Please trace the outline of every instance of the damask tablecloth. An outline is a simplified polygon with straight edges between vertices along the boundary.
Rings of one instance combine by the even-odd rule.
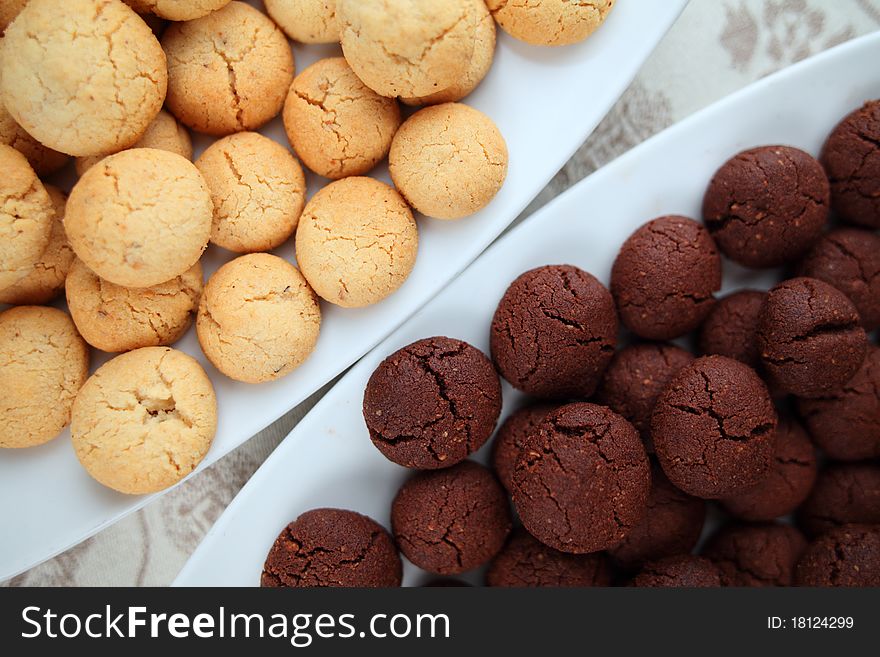
[[[584,177],[648,137],[718,99],[778,69],[847,40],[880,29],[880,0],[693,0],[639,72],[635,80],[594,133],[517,220],[523,218]],[[154,503],[72,549],[5,583],[14,586],[53,585],[168,585],[218,516],[256,469],[322,395],[329,389],[329,385],[233,452]],[[664,1],[660,0],[617,0],[621,2]]]

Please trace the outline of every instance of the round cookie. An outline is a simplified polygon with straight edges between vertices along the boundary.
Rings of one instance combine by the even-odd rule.
[[[880,236],[870,231],[854,228],[839,228],[826,234],[816,243],[800,264],[798,274],[824,281],[844,293],[854,303],[866,332],[880,327]]]
[[[402,564],[392,538],[383,527],[368,517],[351,511],[323,508],[306,511],[281,532],[269,552],[263,567],[260,583],[262,587],[306,588],[323,587],[391,588],[400,586],[402,577]]]
[[[66,207],[65,226],[69,242],[79,258],[101,278],[126,287],[150,287],[169,280],[184,273],[198,261],[208,242],[213,214],[213,205],[205,181],[192,163],[177,154],[154,149],[130,149],[105,158],[86,172],[72,190]]]
[[[502,550],[492,561],[486,573],[486,584],[491,587],[602,587],[611,585],[611,569],[607,556],[601,553],[577,555],[564,553],[544,545],[523,529],[515,530]]]
[[[230,2],[230,0],[123,0],[139,13],[151,13],[162,18],[172,21],[190,21],[207,15],[222,8]]]
[[[734,517],[750,521],[767,521],[790,514],[806,500],[816,480],[817,474],[816,454],[808,435],[800,424],[790,419],[781,419],[778,425],[775,448],[768,472],[756,485],[721,501],[724,507]]]
[[[0,399],[0,448],[23,448],[42,444],[56,437],[69,422],[74,399],[88,376],[89,354],[87,347],[67,314],[54,308],[31,306],[21,306],[0,313],[0,388],[4,391]]]
[[[419,0],[337,0],[337,14],[340,30],[340,40],[345,57],[358,77],[369,87],[381,95],[389,97],[409,97],[426,95],[449,87],[465,77],[475,46],[477,24],[482,13],[476,0],[450,0],[426,3]]]
[[[594,393],[613,355],[617,340],[618,322],[613,300],[607,289],[592,275],[576,267],[568,265],[551,265],[529,270],[513,281],[505,292],[493,316],[490,333],[491,354],[502,376],[518,389],[535,396],[549,398],[589,397]]]
[[[372,178],[350,177],[329,184],[313,196],[306,205],[299,222],[296,235],[296,258],[303,274],[318,295],[331,303],[345,307],[359,307],[377,303],[398,289],[409,275],[414,265],[418,248],[418,230],[410,208],[394,189]]]
[[[763,368],[774,387],[801,397],[820,397],[842,386],[856,374],[865,359],[867,339],[857,311],[851,302],[844,294],[828,284],[816,279],[802,277],[784,281],[770,290],[759,316],[757,339]]]
[[[131,148],[150,148],[168,151],[180,155],[188,160],[192,159],[193,151],[192,142],[188,131],[168,112],[161,110],[150,124],[140,139]],[[90,168],[103,159],[106,155],[92,155],[94,156],[76,158],[75,165],[77,174],[81,176]]]
[[[144,347],[170,345],[182,337],[191,324],[198,307],[203,285],[202,268],[198,262],[180,276],[166,282],[147,288],[127,288],[102,280],[77,259],[68,273],[66,284],[66,298],[71,315],[81,335],[92,346],[106,352],[122,352]]]
[[[774,267],[791,261],[803,255],[820,236],[828,217],[830,202],[829,184],[821,165],[810,155],[798,149],[786,146],[763,146],[741,152],[723,164],[714,175],[704,195],[702,212],[705,223],[723,253],[736,262],[754,268]]]
[[[832,208],[837,216],[850,223],[870,228],[880,228],[880,100],[871,100],[845,117],[832,131],[825,143],[820,157],[831,185]]]
[[[738,360],[754,368],[758,368],[760,364],[760,357],[757,340],[757,328],[760,312],[767,295],[763,292],[754,290],[742,290],[720,298],[699,329],[698,342],[700,353],[708,355],[721,355]]]
[[[721,586],[721,576],[719,570],[710,560],[703,557],[691,555],[677,555],[644,564],[641,572],[628,584],[635,587],[682,588],[704,588]]]
[[[234,252],[243,253],[272,250],[286,241],[294,233],[305,203],[306,184],[303,172],[295,157],[285,147],[255,132],[241,132],[218,140],[208,147],[195,163],[204,178],[212,198],[214,211],[210,242]]]
[[[49,244],[53,225],[55,221],[52,200],[26,159],[20,152],[10,146],[0,144],[0,171],[4,172],[0,185],[0,291],[4,290],[31,273]]]
[[[872,462],[862,463],[831,464],[821,471],[809,497],[800,508],[797,515],[798,523],[808,535],[815,536],[841,525],[849,523],[880,524],[880,465]]]
[[[644,516],[650,489],[650,465],[637,431],[623,418],[604,407],[587,403],[574,403],[563,406],[546,417],[538,431],[526,439],[514,472],[512,498],[517,511],[526,529],[542,543],[564,552],[587,553],[611,548],[621,543]]]
[[[851,524],[830,530],[809,545],[797,565],[794,584],[798,586],[825,587],[880,587],[880,526]]]
[[[256,9],[242,2],[233,1],[217,11],[195,20],[172,24],[164,33],[162,43],[168,58],[168,108],[182,123],[199,132],[220,136],[240,131],[257,129],[279,113],[294,75],[293,54],[283,33],[269,18]]]
[[[61,169],[69,159],[67,155],[53,150],[38,142],[22,128],[18,124],[6,110],[0,101],[0,144],[5,144],[11,146],[23,154],[38,176],[47,176]]]
[[[297,269],[287,262],[271,254],[250,254],[235,259],[227,263],[211,276],[206,285],[200,302],[196,325],[199,342],[205,354],[218,370],[233,379],[249,383],[257,383],[283,377],[298,367],[313,352],[320,330],[321,314],[317,299]]]
[[[209,378],[196,360],[184,353],[167,347],[146,347],[117,356],[100,367],[83,385],[73,404],[71,427],[72,442],[77,458],[91,476],[105,486],[126,494],[145,494],[167,489],[191,473],[207,453],[215,434],[217,423],[217,407],[215,393]]]
[[[659,466],[652,464],[651,477],[651,488],[645,513],[641,521],[632,528],[622,543],[608,551],[616,565],[627,570],[635,569],[647,562],[676,555],[689,553],[696,545],[701,533],[706,515],[706,503],[679,490],[671,484]]]
[[[728,525],[714,535],[703,552],[703,556],[711,559],[720,570],[722,585],[742,587],[791,586],[796,565],[807,545],[807,540],[797,529],[789,525],[778,524]]]
[[[643,338],[657,340],[666,340],[678,337],[697,328],[713,308],[714,294],[721,286],[721,260],[713,240],[704,227],[692,219],[675,215],[655,219],[641,226],[626,240],[614,262],[611,274],[611,291],[616,302],[621,321],[631,331]]]
[[[614,4],[615,0],[597,0],[593,2],[572,2],[568,0],[485,0],[488,8],[502,29],[515,38],[533,45],[546,46],[565,46],[582,41],[588,37],[603,23]]]
[[[49,242],[39,259],[32,267],[30,272],[0,292],[0,303],[19,305],[38,305],[47,303],[55,298],[64,287],[66,277],[75,257],[68,243],[63,223],[67,197],[60,189],[48,184],[44,187],[52,203],[54,218],[51,228]]]
[[[444,337],[434,337],[420,340],[400,349],[383,360],[370,377],[364,394],[363,415],[373,443],[389,460],[410,468],[433,469],[450,467],[463,460],[482,446],[494,430],[501,408],[501,389],[499,379],[490,361],[476,348],[462,341]]]
[[[494,122],[480,111],[459,103],[445,103],[421,109],[406,120],[394,136],[389,153],[389,171],[395,186],[415,209],[428,216],[440,219],[459,219],[473,214],[487,205],[501,189],[507,174],[508,152],[504,139]]]
[[[149,27],[124,3],[113,0],[30,0],[4,35],[4,53],[0,67],[0,98],[15,121],[39,142],[50,148],[70,155],[83,156],[118,151],[136,142],[162,107],[166,95],[167,79],[165,54]]]
[[[264,0],[266,11],[273,20],[286,34],[290,38],[301,43],[311,44],[316,43],[338,43],[340,30],[336,12],[336,0]]]
[[[308,67],[295,78],[287,95],[283,111],[283,121],[288,138],[295,151],[309,169],[322,176],[333,179],[368,173],[389,151],[392,139],[400,124],[400,110],[396,100],[378,95],[361,82],[342,57],[321,59]]]
[[[493,441],[491,456],[491,465],[497,477],[508,492],[513,490],[513,475],[520,452],[528,436],[537,431],[540,425],[549,413],[557,409],[558,405],[542,403],[538,403],[518,409],[506,419],[499,429]]]
[[[403,554],[415,565],[430,572],[443,575],[456,574],[473,569],[489,561],[500,551],[511,528],[511,520],[508,502],[501,486],[489,470],[471,461],[464,461],[451,468],[417,473],[403,484],[393,502],[391,512],[392,533]]]
[[[758,483],[766,474],[772,460],[777,424],[777,416],[765,384],[752,369],[738,361],[721,356],[703,356],[681,370],[672,380],[657,402],[652,417],[652,438],[660,464],[670,481],[678,488],[694,496],[710,499],[729,497]]]

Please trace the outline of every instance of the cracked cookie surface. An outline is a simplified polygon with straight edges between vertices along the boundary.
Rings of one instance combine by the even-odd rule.
[[[301,43],[338,43],[340,30],[336,9],[337,0],[264,0],[266,10],[269,15],[290,38]]]
[[[630,581],[629,586],[640,587],[658,587],[662,588],[679,587],[693,588],[714,587],[721,587],[721,578],[719,570],[710,560],[700,556],[690,555],[677,555],[646,563],[639,574]]]
[[[547,403],[538,403],[521,408],[510,415],[500,427],[493,440],[491,456],[492,468],[504,487],[510,492],[513,487],[513,474],[519,454],[528,436],[536,431],[549,413],[557,409],[559,405]]]
[[[0,144],[5,144],[13,147],[24,155],[38,176],[46,176],[55,172],[62,168],[69,159],[67,155],[49,148],[40,143],[25,131],[12,117],[0,101]]]
[[[833,528],[849,523],[880,524],[880,465],[873,462],[859,463],[831,463],[821,471],[809,497],[799,509],[797,515],[797,523],[810,536],[817,536]]]
[[[703,552],[704,556],[712,560],[720,572],[722,585],[741,587],[791,586],[796,565],[807,545],[807,541],[801,532],[791,525],[777,524],[756,524],[752,525],[732,525],[724,527],[712,537]]]
[[[554,46],[568,45],[582,41],[588,37],[602,24],[613,7],[615,0],[486,0],[487,7],[501,28],[515,38],[533,45]]]
[[[148,12],[165,19],[173,21],[189,21],[202,17],[220,9],[228,4],[231,0],[123,0],[137,12],[143,14]]]
[[[880,587],[880,526],[849,524],[831,530],[821,536],[808,546],[796,567],[794,582],[795,586],[832,587]]]
[[[741,290],[718,299],[714,306],[699,329],[698,341],[700,352],[706,355],[720,355],[736,359],[754,368],[760,367],[760,356],[757,341],[757,331],[758,319],[763,303],[767,296],[765,292],[753,290]]]

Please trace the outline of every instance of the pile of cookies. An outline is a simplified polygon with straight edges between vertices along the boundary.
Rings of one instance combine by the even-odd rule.
[[[876,100],[851,113],[830,133],[819,161],[797,148],[771,145],[740,152],[718,169],[704,194],[702,223],[683,216],[664,216],[645,223],[624,242],[610,271],[610,289],[578,266],[550,265],[527,271],[511,283],[497,305],[489,331],[491,359],[467,343],[442,336],[419,340],[386,357],[371,375],[364,394],[363,415],[372,442],[391,462],[416,470],[399,490],[390,511],[391,533],[352,512],[316,509],[291,524],[277,540],[264,566],[263,585],[282,586],[399,584],[399,550],[411,563],[434,575],[450,576],[488,564],[484,579],[489,586],[859,586],[880,586],[880,348],[867,337],[880,326],[880,100]],[[745,290],[716,299],[722,283],[722,255],[751,269],[784,266],[791,275],[768,291]],[[490,468],[468,459],[490,440],[503,403],[499,376],[532,399],[505,419],[491,444]],[[369,578],[358,576],[339,555],[358,553]],[[724,520],[700,543],[710,508]],[[352,532],[338,532],[334,514],[344,514]],[[320,553],[319,573],[307,560]],[[845,226],[828,227],[831,214]],[[621,324],[627,344],[618,348]]]
[[[496,23],[516,37],[535,44],[562,45],[584,39],[603,22],[614,0],[582,6],[558,0],[542,0],[535,7],[479,0],[450,0],[438,3],[391,0],[265,0],[265,13],[245,2],[217,0],[0,0],[0,242],[0,303],[18,306],[0,313],[0,386],[6,393],[0,409],[0,448],[37,446],[54,438],[70,422],[76,455],[92,477],[118,491],[135,494],[164,490],[191,472],[207,452],[216,430],[216,401],[212,383],[197,361],[171,347],[194,322],[203,354],[224,375],[247,384],[275,380],[295,370],[315,349],[321,326],[320,299],[346,308],[379,303],[403,284],[416,262],[419,238],[414,212],[441,219],[463,219],[488,205],[504,184],[509,157],[504,139],[491,118],[461,102],[487,74],[495,53]],[[343,56],[322,59],[297,74],[289,38],[304,43],[340,43]],[[204,283],[201,258],[210,243],[231,253],[228,261]],[[293,150],[256,132],[280,114]],[[68,195],[42,180],[72,166],[80,176]],[[190,130],[217,138],[194,163]],[[89,377],[90,347],[118,355]],[[302,163],[328,183],[309,200]],[[386,156],[394,187],[366,176]],[[294,238],[297,266],[268,252]],[[64,289],[69,313],[47,306]],[[402,113],[400,105],[426,107]]]

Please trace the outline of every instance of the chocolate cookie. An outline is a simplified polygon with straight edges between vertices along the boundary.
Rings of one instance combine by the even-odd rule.
[[[721,287],[721,260],[714,242],[704,227],[692,219],[680,216],[664,216],[648,222],[633,233],[623,245],[613,265],[611,275],[611,291],[615,299],[622,323],[633,332],[644,338],[658,340],[673,339],[697,328],[714,305],[714,294]]]
[[[391,519],[393,535],[404,555],[415,565],[425,570],[442,575],[457,574],[480,566],[495,556],[502,547],[511,528],[511,520],[508,502],[504,490],[490,471],[474,462],[466,461],[451,468],[438,471],[417,473],[402,486],[392,504]]]
[[[828,587],[880,587],[880,526],[851,524],[830,530],[810,544],[798,563],[795,574],[795,584],[799,586]]]
[[[531,395],[554,398],[588,397],[593,394],[614,352],[617,338],[618,322],[613,300],[607,289],[593,276],[573,266],[560,265],[540,267],[526,272],[511,283],[498,305],[492,321],[490,338],[491,354],[502,376],[515,387]]]
[[[799,275],[823,280],[847,295],[858,311],[863,326],[868,332],[880,327],[880,236],[870,231],[856,228],[840,228],[829,232],[816,243],[800,264]]]
[[[486,575],[486,585],[493,587],[582,587],[609,586],[611,582],[611,568],[607,556],[602,553],[597,553],[577,555],[561,552],[545,545],[521,528],[513,533],[504,548],[494,559],[490,565]]]
[[[752,521],[767,521],[790,514],[807,498],[816,480],[817,473],[816,454],[808,435],[800,424],[790,419],[781,419],[777,428],[776,443],[768,472],[756,485],[721,501],[727,512],[741,519]]]
[[[873,463],[854,463],[850,464],[831,464],[821,471],[809,497],[799,510],[797,518],[800,525],[808,535],[815,536],[841,525],[851,523],[880,524],[880,465]]]
[[[758,325],[758,343],[763,367],[773,386],[800,397],[818,397],[843,385],[857,372],[864,359],[867,346],[867,339],[857,311],[848,298],[835,288],[817,279],[801,277],[784,281],[771,289],[760,313]]]
[[[691,555],[678,555],[651,562],[645,564],[642,570],[628,585],[636,587],[649,587],[704,588],[721,586],[720,572],[710,560],[703,557]]]
[[[621,544],[608,552],[617,565],[627,570],[636,568],[647,562],[675,555],[688,553],[694,548],[701,534],[706,514],[706,504],[704,500],[686,494],[671,484],[660,467],[654,463],[651,474],[652,484],[644,517],[629,533]]]
[[[700,353],[721,355],[738,360],[754,368],[759,368],[760,358],[757,342],[757,325],[761,308],[767,293],[753,290],[741,290],[719,299],[701,327],[698,338]]]
[[[541,542],[564,552],[585,553],[600,551],[618,545],[641,520],[645,512],[650,488],[650,467],[644,448],[634,427],[622,417],[605,407],[587,403],[574,403],[563,406],[546,417],[537,432],[527,437],[514,471],[512,496],[514,504],[526,529]]]
[[[798,258],[819,238],[828,217],[830,202],[829,184],[821,165],[812,156],[797,148],[775,145],[745,150],[724,163],[713,176],[703,199],[703,219],[722,252],[733,260],[746,266],[760,268],[777,266]]]
[[[777,524],[757,524],[753,525],[732,525],[723,528],[710,540],[702,555],[712,560],[721,572],[722,585],[744,587],[791,586],[796,565],[807,545],[807,540],[797,529],[789,525]]]
[[[551,411],[557,409],[557,405],[540,403],[521,408],[508,417],[498,431],[494,439],[492,447],[491,463],[494,470],[499,479],[508,492],[512,490],[512,479],[517,460],[526,438],[532,433],[536,432],[541,423]]]
[[[397,550],[385,529],[368,517],[346,510],[324,508],[311,510],[301,515],[281,532],[270,550],[263,567],[261,587],[397,587],[401,585],[402,565]]]
[[[445,337],[433,337],[417,341],[397,351],[382,361],[369,379],[364,395],[363,414],[373,443],[389,460],[407,467],[422,469],[446,468],[460,462],[483,445],[493,431],[501,409],[501,391],[499,379],[489,359],[476,348],[463,341]]]
[[[834,128],[824,145],[821,158],[831,184],[832,207],[836,214],[847,222],[871,228],[880,228],[880,100],[871,100],[848,115]]]

